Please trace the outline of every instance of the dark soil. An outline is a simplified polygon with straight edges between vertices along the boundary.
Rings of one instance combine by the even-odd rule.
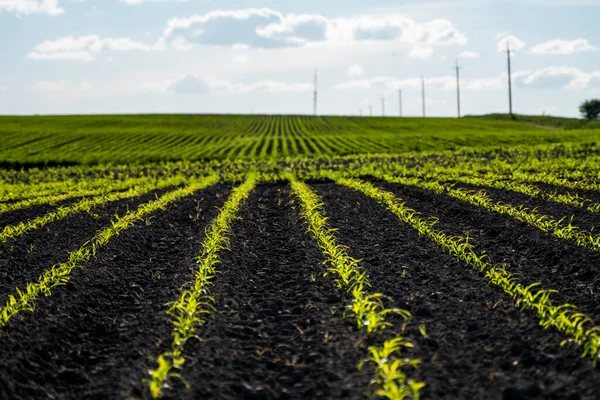
[[[43,272],[55,264],[67,261],[70,252],[78,250],[85,242],[91,240],[96,232],[108,226],[115,215],[123,215],[129,210],[135,210],[139,205],[152,200],[169,190],[161,189],[136,198],[121,200],[104,204],[93,209],[88,212],[75,214],[63,219],[0,244],[0,295],[7,295],[13,292],[16,287],[22,288],[29,282],[36,281]],[[23,213],[24,221],[40,216],[36,210],[31,210],[31,214]]]
[[[324,256],[300,219],[298,202],[285,185],[260,185],[248,199],[232,227],[230,251],[223,250],[212,290],[215,310],[185,347],[186,362],[179,372],[191,387],[172,377],[165,399],[197,399],[364,398],[374,373],[370,367],[357,371],[357,364],[367,355],[367,346],[380,343],[382,334],[370,339],[342,314],[350,298],[336,288],[331,277],[324,278]],[[394,305],[409,310],[414,318],[408,323],[390,315],[392,324],[383,336],[404,335],[416,345],[403,354],[423,360],[418,370],[406,370],[410,377],[426,382],[423,399],[598,399],[600,374],[572,343],[561,348],[562,334],[540,328],[535,314],[517,309],[501,290],[487,284],[481,273],[455,260],[365,195],[328,183],[312,183],[323,198],[327,215],[338,239],[367,271],[372,291],[386,294]],[[165,304],[178,298],[181,286],[193,279],[194,257],[200,253],[206,226],[216,216],[232,186],[218,185],[176,203],[124,232],[99,251],[97,258],[73,272],[71,282],[38,301],[35,313],[22,313],[1,330],[0,399],[131,399],[148,397],[147,384],[142,381],[155,366],[156,356],[170,347],[171,329]],[[421,190],[377,183],[399,194],[411,208],[440,217],[439,227],[458,235],[469,229],[478,246],[488,251],[493,260],[505,261],[527,281],[543,280],[544,285],[565,290],[557,299],[572,301],[591,315],[599,316],[594,297],[578,285],[587,283],[576,277],[576,272],[591,271],[600,259],[521,223],[470,206],[444,196],[432,196]],[[78,222],[75,217],[52,225],[51,232],[34,232],[20,238],[26,245],[32,236],[37,238],[31,255],[26,252],[14,257],[19,282],[38,275],[25,268],[44,258],[33,253],[46,254],[45,268],[65,258],[72,241],[74,249],[94,233],[97,223],[114,212],[105,209]],[[12,289],[5,276],[0,284]],[[424,323],[428,337],[418,332]]]
[[[470,267],[456,261],[428,239],[420,236],[415,231],[373,200],[352,190],[327,184],[313,185],[323,197],[330,225],[338,229],[336,234],[340,242],[348,246],[351,256],[361,259],[375,291],[380,291],[392,298],[396,305],[412,312],[414,320],[408,330],[408,337],[416,343],[417,347],[412,355],[424,362],[412,376],[427,383],[423,398],[470,399],[523,399],[538,398],[561,399],[596,399],[600,383],[600,373],[593,369],[590,361],[579,358],[579,349],[573,346],[560,347],[561,335],[553,331],[544,331],[538,324],[539,319],[531,313],[520,311],[500,289],[488,285],[482,275]],[[424,339],[417,331],[418,325],[425,323],[428,337]]]
[[[211,293],[214,297],[216,310],[199,333],[200,340],[187,343],[185,351],[188,360],[181,372],[186,381],[193,383],[189,390],[176,382],[175,390],[167,392],[167,398],[180,399],[237,398],[254,399],[289,398],[307,399],[318,398],[364,398],[371,375],[368,368],[359,373],[356,366],[366,354],[365,349],[359,348],[364,337],[349,320],[344,320],[341,315],[347,302],[336,289],[332,279],[322,277],[324,257],[309,235],[304,234],[305,228],[293,206],[297,207],[286,186],[260,186],[248,200],[248,205],[241,213],[241,219],[234,224],[230,252],[223,253],[221,266]]]
[[[142,222],[124,231],[99,252],[98,257],[83,268],[73,271],[71,280],[66,287],[57,288],[52,297],[40,299],[34,314],[25,313],[11,321],[0,333],[0,347],[3,351],[3,361],[0,365],[0,398],[7,399],[33,398],[88,399],[125,399],[136,393],[149,368],[153,368],[162,341],[169,339],[171,329],[165,313],[165,303],[177,299],[181,285],[193,278],[194,257],[200,251],[206,225],[215,217],[231,187],[219,185],[177,202],[167,210],[157,212],[148,225]]]
[[[566,194],[577,195],[581,198],[588,199],[596,203],[600,202],[600,192],[591,190],[579,189],[574,189],[563,187],[556,186],[548,184],[540,183],[530,184],[536,186],[543,190],[551,193]]]
[[[71,205],[81,199],[77,198],[75,199],[70,199],[56,203],[52,205],[48,204],[41,204],[17,210],[5,212],[0,214],[0,229],[2,229],[8,225],[14,225],[32,218],[36,218],[54,210],[58,207]]]
[[[561,290],[552,296],[556,304],[568,303],[577,305],[580,310],[595,320],[596,324],[600,322],[600,273],[596,270],[600,262],[600,252],[593,252],[507,216],[491,212],[445,195],[437,195],[423,189],[395,184],[378,183],[377,185],[394,193],[425,218],[434,216],[438,218],[437,228],[442,230],[453,236],[469,234],[470,242],[474,244],[479,252],[485,252],[489,256],[492,263],[506,264],[507,269],[520,277],[524,283],[540,282],[544,288]]]
[[[564,218],[563,222],[566,226],[569,222],[581,229],[591,230],[595,227],[600,226],[600,214],[589,211],[584,208],[575,207],[523,194],[501,189],[474,186],[463,184],[457,184],[455,188],[462,188],[470,190],[481,190],[486,192],[493,201],[512,205],[517,207],[522,205],[531,211],[535,210],[536,213],[552,216],[557,221]]]

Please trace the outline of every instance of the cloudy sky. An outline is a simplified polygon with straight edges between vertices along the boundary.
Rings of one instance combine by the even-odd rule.
[[[319,114],[368,114],[371,106],[375,115],[381,115],[383,96],[386,115],[399,114],[398,90],[402,88],[404,116],[421,114],[421,75],[425,80],[428,115],[456,116],[456,83],[454,65],[458,60],[461,74],[463,114],[507,112],[506,45],[513,49],[514,109],[520,113],[576,116],[579,101],[600,95],[600,0],[289,0],[0,0],[0,114],[131,113],[312,113],[313,70],[319,70]]]

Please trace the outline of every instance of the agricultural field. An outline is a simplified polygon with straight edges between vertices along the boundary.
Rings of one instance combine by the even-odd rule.
[[[0,267],[0,349],[0,398],[112,399],[297,398],[480,399],[597,399],[600,387],[600,273],[600,235],[594,227],[600,224],[600,131],[593,129],[554,131],[515,121],[274,116],[84,116],[74,117],[0,117]]]

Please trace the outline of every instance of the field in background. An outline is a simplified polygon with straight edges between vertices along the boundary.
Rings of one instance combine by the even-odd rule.
[[[130,164],[160,161],[197,160],[274,159],[339,155],[418,152],[425,151],[431,152],[471,147],[530,145],[548,143],[594,141],[600,130],[588,130],[550,131],[533,127],[517,121],[491,121],[484,119],[386,118],[281,116],[247,116],[161,115],[138,115],[132,116],[0,117],[0,165],[17,167],[21,165]]]
[[[466,117],[480,120],[499,121],[509,121],[533,124],[550,128],[553,128],[569,130],[592,129],[600,130],[600,121],[589,121],[581,119],[550,116],[542,116],[524,115],[516,114],[512,116],[505,114],[489,114],[487,115]]]

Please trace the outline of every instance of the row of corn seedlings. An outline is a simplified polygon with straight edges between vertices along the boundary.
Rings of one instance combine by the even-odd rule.
[[[448,168],[433,165],[429,165],[426,169],[407,168],[406,166],[392,164],[384,168],[377,168],[381,173],[385,169],[391,174],[395,176],[410,177],[418,177],[423,179],[440,181],[441,182],[456,182],[511,191],[557,203],[579,208],[584,208],[591,212],[600,213],[600,204],[589,199],[583,198],[576,194],[567,193],[561,194],[544,190],[537,186],[527,183],[521,181],[517,181],[522,175],[513,171],[511,176],[502,175],[492,171],[479,172],[475,165],[471,165],[472,169],[465,169],[464,166]],[[558,183],[565,183],[561,181]]]
[[[96,256],[96,252],[124,230],[134,225],[136,221],[153,212],[179,199],[218,182],[218,177],[214,174],[196,181],[194,181],[185,187],[167,193],[155,200],[146,203],[139,206],[136,211],[129,212],[123,216],[111,221],[111,225],[96,233],[93,238],[80,247],[77,251],[71,252],[67,261],[53,266],[42,274],[37,282],[28,284],[23,290],[16,288],[16,294],[10,295],[4,307],[0,308],[0,327],[5,326],[12,317],[24,311],[33,311],[36,302],[40,295],[50,296],[57,286],[64,285],[70,280],[71,273],[75,268],[80,267],[82,263]]]
[[[322,212],[322,203],[318,195],[313,192],[306,184],[290,175],[289,180],[293,192],[300,200],[302,209],[301,214],[308,226],[308,230],[312,235],[318,244],[326,258],[326,262],[329,266],[327,274],[332,274],[338,288],[352,295],[353,301],[347,308],[347,314],[354,318],[359,329],[364,329],[369,335],[382,330],[391,325],[385,319],[387,314],[394,313],[406,319],[412,317],[408,311],[395,308],[387,308],[384,304],[385,297],[379,293],[369,293],[367,289],[370,285],[367,278],[367,273],[359,265],[359,261],[350,257],[343,246],[339,245],[334,234],[334,229],[328,228],[327,219]],[[418,399],[420,389],[424,387],[424,383],[411,380],[402,369],[408,366],[417,367],[421,360],[409,359],[400,357],[402,348],[414,346],[406,338],[399,336],[383,343],[381,347],[373,346],[369,348],[370,358],[365,362],[371,362],[375,364],[376,375],[375,382],[377,386],[375,391],[376,395],[391,399]]]
[[[16,184],[0,186],[0,201],[24,200],[28,198],[47,197],[61,195],[66,195],[72,192],[79,192],[86,191],[101,190],[114,185],[118,185],[123,182],[131,181],[133,185],[138,184],[149,178],[142,177],[138,178],[130,178],[122,179],[104,178],[85,180],[78,180],[74,181],[69,179],[55,182],[48,182],[37,184]]]
[[[138,185],[142,185],[148,182],[148,178],[136,178],[123,181],[108,181],[100,187],[96,188],[89,188],[77,189],[64,193],[53,193],[47,194],[41,193],[37,196],[9,203],[0,203],[0,214],[27,208],[32,206],[46,204],[52,205],[62,201],[78,197],[88,197],[99,196],[113,191],[126,190]]]
[[[401,220],[415,229],[419,234],[427,237],[437,243],[444,250],[463,262],[485,273],[488,282],[499,287],[524,309],[529,309],[538,314],[540,325],[546,328],[553,327],[564,334],[566,338],[562,343],[573,342],[583,347],[583,356],[589,356],[595,366],[600,356],[600,326],[594,326],[592,319],[579,311],[575,305],[570,304],[554,305],[551,300],[551,294],[558,291],[551,289],[539,289],[540,283],[525,285],[503,267],[491,263],[486,255],[477,253],[466,237],[450,237],[442,231],[434,229],[434,221],[421,219],[415,210],[410,209],[391,193],[377,188],[367,182],[343,177],[339,174],[327,174],[339,184],[361,192],[375,200],[387,208]]]
[[[209,294],[209,290],[216,272],[216,266],[220,261],[219,252],[230,245],[228,235],[231,229],[231,224],[237,217],[240,207],[257,184],[257,178],[256,174],[250,174],[242,185],[235,188],[219,214],[211,224],[207,231],[206,237],[202,245],[202,252],[196,259],[197,266],[194,281],[189,283],[189,289],[183,290],[179,298],[169,306],[167,313],[172,319],[173,326],[171,347],[170,351],[160,354],[157,359],[158,366],[154,369],[149,371],[150,377],[148,381],[150,393],[153,398],[158,398],[164,388],[168,387],[167,378],[180,376],[171,370],[181,368],[185,360],[183,354],[185,344],[189,339],[194,337],[198,328],[204,324],[206,315],[212,311],[213,298]]]
[[[72,205],[60,207],[56,210],[36,218],[13,225],[5,226],[0,233],[0,242],[4,242],[17,237],[25,233],[42,227],[46,225],[63,219],[68,216],[90,211],[97,206],[116,201],[138,197],[148,193],[150,191],[174,186],[178,186],[185,182],[185,178],[179,176],[156,181],[148,181],[123,192],[115,192],[90,198],[85,198]]]
[[[418,187],[440,194],[445,193],[449,196],[496,213],[509,216],[517,220],[528,224],[543,231],[551,234],[561,239],[567,240],[587,249],[593,251],[600,251],[600,234],[595,235],[590,231],[585,230],[571,224],[571,222],[564,224],[566,217],[556,220],[548,215],[538,213],[534,210],[530,210],[522,206],[517,207],[499,202],[493,202],[485,192],[460,189],[453,188],[449,186],[445,186],[437,182],[427,181],[416,178],[408,178],[396,177],[384,174],[375,173],[377,177],[389,182]]]
[[[439,176],[431,179],[446,180],[474,185],[511,191],[546,200],[578,208],[584,208],[591,212],[600,213],[600,203],[596,203],[589,199],[583,198],[576,194],[572,194],[568,193],[564,194],[549,192],[532,185],[513,181],[503,180],[493,175],[487,174],[484,178],[452,176],[453,175]]]

